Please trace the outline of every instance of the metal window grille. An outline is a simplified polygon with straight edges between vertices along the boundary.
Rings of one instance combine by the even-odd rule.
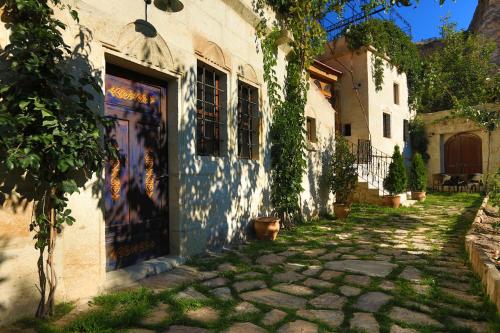
[[[257,159],[258,156],[259,119],[258,90],[259,89],[238,81],[238,157],[244,159]]]
[[[196,138],[197,144],[197,151],[198,155],[209,156],[220,156],[221,146],[221,127],[223,124],[221,121],[221,114],[223,110],[223,103],[222,99],[224,91],[221,87],[221,75],[213,69],[203,64],[199,63],[197,73],[197,134]]]

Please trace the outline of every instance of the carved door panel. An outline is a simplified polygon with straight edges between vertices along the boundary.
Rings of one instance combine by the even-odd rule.
[[[167,183],[166,118],[166,89],[160,86],[140,83],[134,80],[113,75],[106,74],[106,85],[105,108],[106,115],[116,120],[115,127],[107,134],[108,138],[119,148],[119,158],[108,163],[106,170],[105,203],[107,271],[131,265],[139,261],[168,254]]]

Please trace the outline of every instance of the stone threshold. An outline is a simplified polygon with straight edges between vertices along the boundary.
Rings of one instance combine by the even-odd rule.
[[[106,273],[106,281],[104,287],[105,291],[110,291],[135,286],[139,280],[170,271],[186,262],[187,258],[179,256],[164,256],[148,260],[147,260],[131,266]]]
[[[486,292],[490,299],[496,306],[498,311],[500,312],[500,273],[493,262],[492,263],[487,255],[479,245],[476,245],[477,238],[472,234],[467,234],[465,238],[465,247],[468,253],[470,262],[475,273],[479,275],[483,284],[486,288]],[[489,198],[485,197],[475,217],[473,224],[481,223],[481,217],[486,206]]]

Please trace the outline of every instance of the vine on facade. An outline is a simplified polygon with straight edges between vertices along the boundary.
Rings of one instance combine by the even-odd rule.
[[[272,110],[272,122],[270,131],[272,168],[271,178],[271,200],[276,213],[285,225],[291,225],[293,221],[301,218],[300,203],[300,194],[302,190],[302,177],[306,169],[305,146],[304,113],[309,85],[307,69],[317,57],[323,53],[327,38],[321,23],[328,13],[335,13],[341,17],[345,4],[354,2],[354,0],[253,0],[254,9],[261,19],[257,27],[257,34],[261,43],[264,65],[264,77],[268,90],[268,95]],[[287,63],[284,84],[280,84],[276,69],[278,62],[278,41],[283,32],[289,32],[292,38],[288,43],[291,50],[285,59]],[[362,9],[368,12],[375,6],[384,5],[388,8],[394,5],[411,6],[410,0],[370,0]],[[401,71],[407,70],[406,64],[402,61],[396,65],[401,66]],[[271,9],[276,17],[270,18],[266,9]]]
[[[390,59],[390,66],[396,66],[398,73],[406,73],[407,77],[409,94],[409,103],[413,105],[418,102],[417,97],[417,92],[419,89],[419,77],[421,70],[421,64],[420,57],[417,46],[412,42],[411,38],[392,21],[376,19],[370,19],[358,25],[351,27],[344,32],[348,45],[351,50],[357,50],[363,47],[372,47],[372,76],[377,91],[381,90],[384,79],[384,63],[383,59]]]

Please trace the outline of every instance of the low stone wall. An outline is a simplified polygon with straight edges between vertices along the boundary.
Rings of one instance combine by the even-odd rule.
[[[488,295],[492,302],[496,304],[498,311],[500,311],[500,273],[493,262],[489,258],[482,248],[482,247],[477,244],[479,238],[477,234],[471,233],[466,235],[465,242],[465,246],[469,256],[469,259],[474,270],[480,277]],[[488,196],[483,201],[483,202],[477,213],[471,230],[474,229],[474,224],[478,224],[481,223],[481,217],[488,201]]]

